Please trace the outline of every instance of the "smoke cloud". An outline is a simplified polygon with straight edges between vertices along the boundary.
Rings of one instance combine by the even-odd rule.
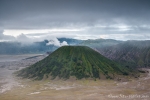
[[[59,47],[62,46],[67,45],[69,44],[65,41],[64,40],[61,44],[60,42],[56,37],[50,40],[49,41],[46,45],[54,45]]]

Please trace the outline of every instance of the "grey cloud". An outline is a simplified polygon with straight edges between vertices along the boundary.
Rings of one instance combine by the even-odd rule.
[[[150,38],[150,34],[129,34],[124,37],[125,38],[129,39],[127,40],[149,40]],[[133,38],[134,36],[134,39]]]
[[[127,20],[128,23],[138,23],[137,20],[139,21],[141,20],[146,23],[150,16],[149,11],[149,7],[148,3],[150,3],[148,0],[140,1],[142,0],[115,0],[111,1],[107,0],[71,0],[73,1],[67,0],[38,0],[28,0],[24,1],[20,0],[6,1],[8,0],[2,0],[0,6],[1,8],[0,13],[1,11],[1,16],[0,18],[3,23],[5,28],[18,28],[20,24],[20,28],[46,28],[55,26],[59,27],[63,27],[65,24],[67,27],[66,23],[77,24],[84,23],[88,25],[92,25],[93,24],[99,20],[103,20],[105,24],[106,23],[111,23],[111,20],[116,17],[121,18]]]
[[[8,42],[15,41],[23,43],[31,43],[32,38],[31,40],[25,35],[23,33],[16,37],[8,35],[4,35],[2,30],[1,32],[0,30],[0,40],[1,42],[6,41],[10,41]]]
[[[84,35],[95,35],[108,34],[106,35],[113,34],[140,34],[144,36],[144,34],[149,34],[150,30],[148,27],[144,27],[140,26],[143,25],[150,26],[150,5],[149,7],[150,1],[148,0],[94,0],[1,0],[0,5],[0,27],[3,27],[3,29],[41,29],[62,28],[82,28],[86,29],[86,30],[78,32],[67,32],[66,31],[65,36],[70,35],[75,36],[79,34]],[[118,25],[123,24],[129,26],[128,29],[122,28],[112,27],[112,25]],[[107,27],[94,27],[97,25],[105,26]],[[51,33],[57,35],[59,34],[55,32]],[[59,35],[61,36],[62,34],[61,32]],[[42,37],[42,32],[41,35]]]
[[[0,31],[0,40],[4,40],[2,41],[9,40],[7,41],[11,40],[10,41],[15,39],[15,37],[7,35],[4,35],[3,32],[5,31],[1,30]]]

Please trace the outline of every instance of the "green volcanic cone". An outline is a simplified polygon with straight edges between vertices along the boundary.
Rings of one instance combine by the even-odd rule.
[[[24,69],[18,72],[18,76],[23,76],[21,77],[28,78],[41,79],[46,76],[47,77],[51,76],[53,79],[57,77],[67,79],[71,77],[69,76],[74,76],[78,79],[87,78],[94,78],[94,79],[98,78],[102,78],[102,76],[106,78],[110,78],[110,79],[115,77],[115,75],[128,75],[130,70],[125,67],[123,67],[111,60],[103,56],[97,52],[90,48],[85,46],[64,46],[59,48],[47,57],[40,61],[36,63],[31,66]]]

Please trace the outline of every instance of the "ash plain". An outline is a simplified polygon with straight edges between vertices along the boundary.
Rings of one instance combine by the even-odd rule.
[[[52,100],[150,100],[150,69],[146,68],[143,69],[147,71],[147,74],[141,74],[139,78],[137,79],[129,79],[131,80],[125,82],[120,81],[108,80],[96,80],[98,81],[90,80],[83,79],[81,80],[62,80],[58,79],[52,80],[47,80],[49,79],[39,81],[35,81],[28,79],[23,79],[19,77],[16,77],[13,73],[21,69],[29,66],[35,63],[40,60],[44,59],[44,58],[49,55],[45,54],[26,54],[22,55],[0,55],[0,100]]]

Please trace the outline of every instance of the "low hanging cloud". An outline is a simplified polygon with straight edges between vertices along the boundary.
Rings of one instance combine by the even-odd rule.
[[[0,30],[0,41],[10,41],[15,39],[15,37],[9,35],[5,35],[3,34],[3,30]]]
[[[48,43],[45,45],[53,45],[58,47],[66,45],[67,45],[69,44],[65,41],[64,40],[61,44],[60,42],[56,37],[48,35],[39,37],[29,37],[22,33],[21,35],[20,33],[20,35],[16,37],[16,41],[21,42],[23,44],[31,44],[36,42],[40,42],[46,40],[48,40]]]
[[[33,39],[28,37],[24,34],[23,33],[17,36],[15,41],[20,42],[23,44],[30,44],[34,42],[34,40]]]
[[[62,43],[54,36],[47,35],[38,37],[30,37],[22,33],[16,37],[8,35],[4,35],[3,32],[3,30],[0,30],[0,42],[5,42],[3,41],[8,42],[19,42],[24,45],[28,45],[32,44],[36,42],[41,42],[45,40],[48,40],[48,43],[45,45],[53,45],[58,47],[66,45],[67,45],[69,44],[65,41],[62,42]]]

